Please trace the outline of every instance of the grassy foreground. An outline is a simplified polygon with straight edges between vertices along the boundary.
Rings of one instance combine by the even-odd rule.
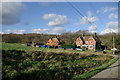
[[[23,45],[25,44],[12,43],[2,43],[2,49],[5,50],[19,50],[32,51],[41,51],[50,52],[52,51],[56,52],[54,51],[59,52],[79,52],[81,51],[69,50],[65,50],[59,49],[49,48],[51,49],[47,48],[37,47],[27,46]]]
[[[69,50],[65,50],[53,49],[40,48],[32,47],[27,47],[20,44],[12,44],[4,43],[2,49],[3,65],[2,70],[2,74],[3,79],[10,79],[15,80],[19,79],[24,80],[60,80],[64,80],[69,79],[67,80],[74,79],[72,80],[81,79],[85,79],[89,78],[96,73],[104,69],[117,60],[117,58],[104,54],[93,54],[89,53],[85,54],[79,54],[78,51]]]
[[[11,43],[2,43],[2,50],[18,50],[31,51],[37,51],[50,52],[54,52],[58,53],[61,52],[74,53],[87,53],[85,54],[89,53],[93,53],[92,54],[94,53],[97,54],[93,51],[85,51],[83,52],[75,50],[65,50],[59,49],[49,48],[51,49],[47,48],[37,47],[27,46],[23,45],[25,44]]]
[[[119,58],[117,57],[111,60],[107,63],[102,65],[103,66],[97,67],[99,68],[92,69],[89,71],[80,75],[75,76],[71,79],[74,80],[84,80],[89,78],[101,71],[105,69],[111,65],[112,64],[116,62]]]

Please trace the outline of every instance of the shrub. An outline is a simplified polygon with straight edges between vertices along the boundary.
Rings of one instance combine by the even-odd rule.
[[[70,47],[75,48],[77,46],[74,44],[61,44],[61,47],[66,48],[66,47]]]
[[[80,48],[83,50],[86,50],[86,48],[84,47]]]

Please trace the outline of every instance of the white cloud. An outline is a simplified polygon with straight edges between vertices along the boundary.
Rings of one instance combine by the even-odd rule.
[[[105,30],[101,31],[102,36],[103,34],[114,33],[112,32],[117,33],[118,33],[118,29],[106,28]]]
[[[96,17],[87,17],[89,18],[86,17],[82,17],[82,19],[80,19],[80,24],[90,24],[95,22],[99,19]]]
[[[113,11],[117,10],[117,8],[111,7],[106,7],[104,8],[103,9],[103,13],[109,12],[113,12]]]
[[[96,25],[92,25],[87,29],[90,31],[96,31],[97,30],[97,26]]]
[[[118,33],[118,22],[116,22],[110,21],[112,22],[106,23],[106,27],[105,30],[101,31],[102,36],[103,34],[114,33],[112,32],[117,33]]]
[[[33,29],[32,32],[35,33],[41,33],[48,34],[49,33],[49,29],[42,29],[38,28],[40,29]]]
[[[0,34],[4,34],[4,32],[0,32]]]
[[[80,19],[80,22],[77,22],[73,24],[73,25],[77,26],[81,24],[90,24],[95,22],[99,20],[97,17],[93,16],[92,17],[92,12],[90,11],[89,10],[87,14],[88,16],[87,17],[85,16]]]
[[[86,17],[82,17],[80,20],[80,24],[89,24],[88,18]]]
[[[99,14],[100,11],[98,9],[96,13]]]
[[[52,34],[57,34],[58,32],[58,34],[66,32],[67,31],[63,28],[65,27],[55,27],[52,31],[51,29],[52,33],[51,31]]]
[[[60,34],[66,32],[66,29],[65,31],[64,27],[55,27],[52,29],[39,29],[41,28],[37,29],[33,29],[32,31],[33,33],[37,33],[50,34]]]
[[[106,24],[107,29],[108,28],[117,29],[118,27],[118,22],[117,21],[115,22],[112,21]]]
[[[98,18],[94,16],[92,18],[91,15],[92,17],[92,12],[90,11],[88,11],[88,17],[82,17],[82,19],[80,19],[80,24],[88,24],[96,22],[98,19]]]
[[[57,16],[56,14],[45,14],[43,17],[44,20],[52,20],[50,19],[54,20]]]
[[[8,29],[7,31],[6,29],[4,33],[7,34],[12,33],[12,30]]]
[[[107,17],[110,19],[114,18],[118,18],[118,15],[117,15],[113,13],[112,13]]]
[[[4,33],[7,34],[11,33],[18,34],[22,34],[26,31],[24,30],[13,30],[7,29],[9,30],[5,30]]]
[[[43,17],[44,20],[49,20],[48,24],[46,25],[51,26],[64,26],[64,25],[69,23],[67,17],[63,15],[49,14],[45,14]]]
[[[20,22],[20,19],[19,19],[23,12],[23,10],[25,7],[26,6],[19,2],[3,2],[2,5],[2,12],[0,12],[1,15],[2,13],[2,17],[1,16],[0,18],[2,18],[2,23],[4,25],[12,25],[16,24]],[[1,24],[1,23],[0,22],[0,24]]]

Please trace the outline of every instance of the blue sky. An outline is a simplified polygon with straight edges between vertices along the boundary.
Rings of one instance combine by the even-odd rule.
[[[18,34],[29,33],[33,33],[56,34],[60,34],[66,32],[75,32],[79,30],[87,30],[90,32],[96,32],[99,34],[103,34],[107,33],[116,32],[117,34],[118,20],[118,3],[116,2],[90,2],[92,3],[84,2],[72,2],[68,3],[64,2],[21,2],[8,3],[10,2],[6,3],[3,3],[2,8],[2,32],[0,33],[14,33]],[[69,4],[72,4],[83,16],[82,16]],[[90,25],[88,22],[88,21],[91,23]]]

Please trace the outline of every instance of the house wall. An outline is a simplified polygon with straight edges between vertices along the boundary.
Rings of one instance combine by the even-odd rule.
[[[96,43],[96,42],[92,37],[90,40],[89,38],[88,45],[95,45]],[[93,43],[89,43],[92,41],[93,41]]]
[[[50,38],[46,44],[47,45],[51,45],[52,43],[51,44],[52,40]]]
[[[59,42],[57,38],[55,38],[54,42]]]
[[[81,47],[85,47],[89,50],[94,50],[94,51],[102,49],[101,48],[101,42],[94,41],[96,40],[92,37],[89,38],[87,43],[86,40],[84,44],[80,37],[78,39],[77,37],[76,44],[77,46]],[[93,41],[93,43],[90,42]],[[79,42],[81,43],[78,43]]]
[[[96,50],[96,41],[92,38],[90,38],[88,42],[88,46],[89,44],[88,49],[90,50],[94,50],[92,49]],[[93,46],[93,48],[90,48],[90,46]],[[93,43],[90,42],[93,41]]]
[[[59,43],[58,39],[56,37],[54,41],[53,44],[54,45],[58,45]]]
[[[76,41],[76,45],[83,45],[83,43],[81,39],[79,37]],[[81,43],[78,43],[79,42]]]
[[[95,45],[88,45],[88,49],[91,50],[95,49]],[[89,47],[92,46],[92,48]]]
[[[47,45],[58,45],[59,43],[58,39],[56,38],[53,42],[50,38],[46,44]]]

